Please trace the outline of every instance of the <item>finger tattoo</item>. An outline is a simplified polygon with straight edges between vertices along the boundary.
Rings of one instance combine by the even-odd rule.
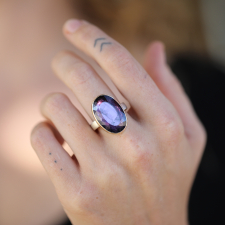
[[[94,47],[96,47],[97,42],[101,40],[105,40],[107,38],[98,38],[95,40]]]
[[[99,41],[104,41],[101,43],[100,49],[100,53],[103,49],[103,46],[106,45],[113,44],[110,42],[106,42],[103,40],[106,40],[106,38],[97,38],[94,43],[94,46],[95,48],[98,42]]]
[[[55,160],[54,159],[54,163],[57,163],[59,161]],[[50,153],[49,151],[49,155],[52,155],[51,151]],[[60,168],[61,171],[64,169]]]

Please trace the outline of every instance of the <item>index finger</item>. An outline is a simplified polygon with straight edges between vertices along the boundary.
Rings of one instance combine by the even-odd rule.
[[[98,28],[91,24],[85,21],[69,20],[65,25],[63,31],[68,40],[72,43],[79,49],[96,60],[100,66],[104,69],[109,76],[124,96],[131,104],[139,117],[151,116],[156,115],[160,112],[167,110],[168,106],[164,97],[151,78],[143,68],[125,48]]]

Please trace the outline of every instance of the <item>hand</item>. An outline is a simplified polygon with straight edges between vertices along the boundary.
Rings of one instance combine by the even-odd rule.
[[[33,130],[31,136],[31,143],[52,181],[56,189],[59,198],[72,223],[81,225],[88,224],[104,225],[108,224],[137,225],[155,224],[160,225],[180,225],[187,224],[187,207],[190,189],[205,145],[206,134],[180,84],[166,64],[162,43],[154,42],[148,49],[146,56],[145,69],[135,60],[125,48],[96,27],[84,21],[69,20],[64,27],[64,34],[68,40],[85,53],[95,59],[100,66],[104,69],[126,99],[130,102],[132,109],[131,114],[127,113],[128,125],[123,133],[115,135],[106,132],[100,127],[97,132],[93,131],[85,119],[64,94],[56,93],[48,95],[41,104],[41,112],[47,120],[38,124]],[[91,67],[72,52],[65,51],[58,54],[54,59],[52,65],[56,74],[74,93],[88,114],[92,117],[91,105],[94,98],[101,94],[114,95]],[[75,153],[72,157],[62,148],[64,139]]]

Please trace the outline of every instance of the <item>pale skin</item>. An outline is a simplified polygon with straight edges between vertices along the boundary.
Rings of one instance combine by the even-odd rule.
[[[92,130],[90,126],[66,95],[60,92],[50,94],[44,98],[41,104],[41,113],[47,119],[36,125],[31,134],[31,143],[55,187],[56,191],[65,211],[73,224],[102,224],[145,225],[149,224],[160,225],[171,224],[184,225],[188,224],[187,213],[187,208],[190,191],[206,141],[206,133],[195,113],[182,87],[170,70],[166,63],[163,44],[158,41],[150,45],[146,53],[144,68],[140,65],[126,49],[98,28],[85,21],[70,20],[63,26],[63,32],[66,38],[76,47],[94,59],[106,72],[126,99],[131,103],[131,110],[127,113],[128,125],[125,131],[117,135],[113,135],[99,128],[97,132]],[[88,114],[92,118],[91,105],[94,98],[101,94],[114,95],[108,87],[91,67],[72,52],[64,51],[56,55],[52,62],[52,67],[55,73],[73,92]],[[64,141],[68,143],[74,153],[72,157],[63,149],[62,145]],[[100,45],[94,46],[97,38],[103,38],[108,43],[100,48]]]

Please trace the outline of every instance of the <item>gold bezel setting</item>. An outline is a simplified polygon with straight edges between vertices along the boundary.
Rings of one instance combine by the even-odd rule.
[[[106,132],[113,134],[121,134],[126,129],[127,125],[127,119],[126,112],[125,112],[127,108],[125,104],[124,103],[120,104],[115,98],[109,95],[102,94],[98,96],[93,100],[91,107],[92,113],[95,120],[92,124],[91,126],[95,131],[98,127],[94,124],[95,122],[97,123],[99,127],[103,128]],[[103,127],[96,117],[94,111],[93,106],[94,108],[94,102],[95,104],[96,100],[100,98],[101,97],[102,97],[109,100],[110,98],[111,100],[109,101],[115,101],[115,105],[116,103],[119,107],[119,109],[117,108],[116,110],[123,113],[125,115],[121,115],[124,116],[125,116],[125,120],[121,122],[124,123],[125,121],[125,125],[124,127],[121,131],[117,132],[115,132],[105,129],[107,128]],[[116,126],[111,125],[113,124],[109,124],[107,125],[111,127],[111,130],[114,129],[116,129]],[[115,106],[111,104],[107,101],[104,102],[108,102],[111,106],[115,108]],[[122,121],[122,117],[120,118]],[[118,127],[117,129],[119,129]]]

